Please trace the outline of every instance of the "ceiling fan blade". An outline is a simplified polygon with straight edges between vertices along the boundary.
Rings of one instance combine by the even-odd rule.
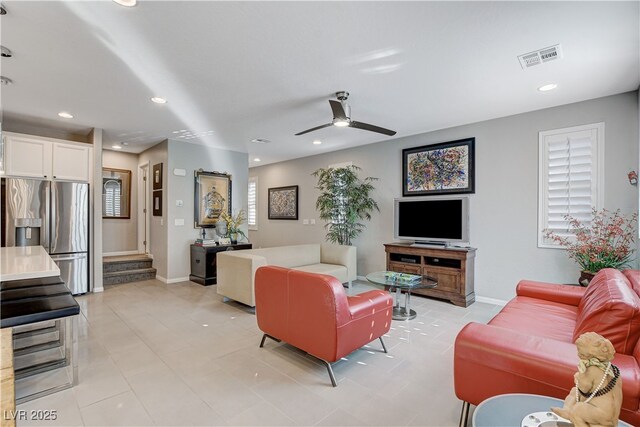
[[[333,125],[332,123],[328,123],[328,124],[321,125],[301,132],[295,134],[295,136],[303,135],[304,134],[318,130],[323,128],[328,127]]]
[[[365,123],[354,121],[350,121],[349,127],[357,128],[360,129],[379,133],[391,136],[395,135],[396,131],[391,130]]]
[[[341,102],[333,100],[329,100],[333,114],[334,119],[341,119],[345,120],[348,118]]]

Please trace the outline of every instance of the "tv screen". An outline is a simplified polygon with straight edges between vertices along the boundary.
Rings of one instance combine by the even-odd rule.
[[[468,242],[468,198],[464,197],[435,198],[395,199],[394,237],[400,239],[431,242]]]

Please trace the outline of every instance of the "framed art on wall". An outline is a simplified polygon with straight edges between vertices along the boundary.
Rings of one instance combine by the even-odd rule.
[[[410,148],[402,150],[403,196],[417,196],[445,194],[475,193],[475,137],[442,143]]]
[[[194,199],[194,228],[198,228],[215,227],[222,212],[226,212],[231,216],[232,208],[232,188],[231,175],[225,173],[213,172],[208,172],[200,170],[195,172]]]
[[[163,165],[164,164],[161,163],[153,165],[153,173],[152,177],[153,183],[153,190],[158,190],[162,189],[163,185]]]
[[[298,220],[298,185],[293,186],[279,187],[268,189],[268,219]]]
[[[163,201],[162,190],[155,190],[157,191],[153,191],[153,201],[152,210],[153,216],[162,216],[162,205]]]

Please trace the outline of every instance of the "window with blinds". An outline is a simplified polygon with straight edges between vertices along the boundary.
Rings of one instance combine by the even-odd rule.
[[[258,230],[257,223],[257,177],[250,177],[248,183],[248,211],[247,216],[248,228],[251,230]]]
[[[538,247],[556,248],[560,246],[545,237],[546,230],[559,235],[570,236],[571,232],[567,215],[586,223],[590,222],[592,209],[600,209],[602,205],[603,176],[602,169],[603,164],[604,122],[590,125],[540,132],[539,137],[539,158],[540,166],[538,240]]]

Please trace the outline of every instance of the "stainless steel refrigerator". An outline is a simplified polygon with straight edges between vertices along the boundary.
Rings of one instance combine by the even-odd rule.
[[[85,183],[48,181],[13,178],[2,178],[1,183],[2,232],[0,245],[6,246],[42,245],[60,268],[61,278],[75,296],[89,291],[89,185]]]

